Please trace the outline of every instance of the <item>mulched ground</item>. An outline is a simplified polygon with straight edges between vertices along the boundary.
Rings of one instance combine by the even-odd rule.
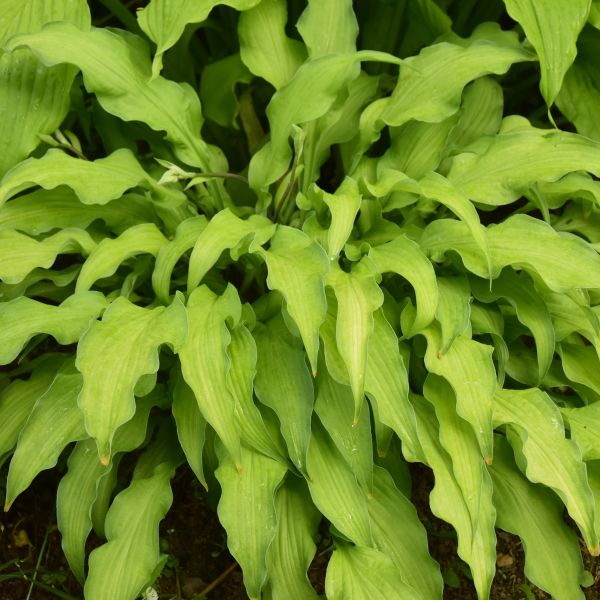
[[[205,493],[188,470],[181,468],[174,481],[174,505],[161,526],[162,551],[170,557],[156,586],[161,600],[199,600],[204,597],[210,600],[246,600],[241,571],[227,550],[225,533],[220,525]],[[57,483],[55,472],[41,474],[31,488],[18,499],[9,513],[0,513],[0,600],[82,600],[82,589],[70,573],[60,547],[60,536],[55,526],[54,495]],[[419,465],[411,465],[414,484],[413,499],[429,534],[430,552],[440,564],[447,584],[443,600],[476,600],[467,566],[456,557],[456,538],[451,527],[433,516],[426,501],[433,482],[430,470]],[[550,597],[525,581],[523,574],[523,550],[517,537],[498,530],[498,568],[491,595],[492,600],[537,600]],[[330,541],[326,527],[323,523],[317,555],[309,571],[309,576],[318,593],[324,593],[324,577],[330,550]],[[600,560],[584,555],[586,568],[594,576],[596,583],[585,590],[586,600],[600,600]],[[99,542],[91,538],[90,548]],[[31,580],[37,571],[35,583]],[[2,469],[0,480],[6,472]]]

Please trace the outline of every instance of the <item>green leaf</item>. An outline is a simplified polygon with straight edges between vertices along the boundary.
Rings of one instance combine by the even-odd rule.
[[[159,439],[139,460],[131,484],[115,497],[106,517],[106,543],[92,551],[89,558],[89,572],[84,589],[84,595],[91,600],[134,600],[150,581],[160,561],[159,531],[158,526],[172,503],[170,480],[181,460],[174,432],[169,431],[170,435],[166,441]]]
[[[598,101],[600,101],[600,70],[597,63],[596,58],[600,49],[600,32],[596,29],[588,28],[584,29],[578,39],[577,52],[577,58],[564,77],[563,85],[556,99],[556,103],[561,112],[574,124],[578,133],[597,140],[600,140],[600,130],[598,116]],[[600,23],[600,12],[598,3],[594,0],[595,13],[598,17],[596,28]]]
[[[81,293],[90,289],[97,280],[113,275],[124,261],[140,254],[149,254],[155,257],[162,246],[168,241],[154,223],[142,223],[128,229],[116,239],[105,238],[94,248],[83,265],[77,280],[76,292]]]
[[[418,245],[406,236],[402,234],[397,236],[394,240],[371,249],[369,255],[378,271],[382,273],[391,272],[396,273],[409,281],[415,290],[417,310],[416,317],[409,331],[403,332],[407,337],[420,331],[426,327],[434,320],[437,309],[439,295],[435,273],[432,265]]]
[[[96,245],[90,235],[84,230],[68,228],[62,230],[39,241],[13,230],[0,230],[0,280],[9,284],[20,283],[34,268],[41,267],[46,269],[52,266],[59,254],[78,254],[89,255]]]
[[[102,492],[106,485],[106,480],[116,479],[115,475],[119,456],[107,466],[102,465],[97,458],[96,445],[93,439],[79,441],[69,456],[67,473],[62,477],[57,490],[57,525],[61,535],[61,545],[71,569],[82,586],[84,581],[85,545],[92,528],[93,511],[102,500]],[[135,449],[144,442],[150,409],[156,402],[152,394],[138,400],[135,417],[116,432],[113,448],[119,453]]]
[[[266,262],[268,271],[267,284],[270,289],[279,291],[285,299],[287,311],[297,325],[314,374],[316,372],[319,343],[319,329],[325,318],[327,308],[324,287],[324,279],[329,269],[329,262],[325,253],[321,247],[301,231],[287,226],[279,226],[271,241],[269,250],[258,250]]]
[[[37,400],[21,432],[11,461],[7,479],[5,510],[12,504],[17,496],[24,491],[41,471],[55,466],[61,453],[69,443],[83,439],[87,437],[83,422],[83,416],[77,405],[77,399],[82,383],[81,375],[74,369],[70,360],[58,373],[48,388]]]
[[[235,90],[237,83],[251,83],[252,75],[241,60],[240,54],[236,53],[206,65],[202,72],[200,84],[200,96],[205,117],[214,121],[224,127],[236,127],[236,118],[240,110]]]
[[[229,550],[242,567],[246,591],[251,599],[259,599],[267,577],[266,557],[270,545],[276,533],[276,514],[274,496],[287,470],[284,465],[252,450],[242,448],[240,465],[234,464],[228,453],[223,452],[219,458],[219,466],[215,473],[220,484],[222,492],[218,507],[219,518],[227,533]]]
[[[600,373],[598,370],[598,353],[594,347],[575,344],[569,344],[564,342],[559,345],[558,349],[562,362],[562,366],[566,376],[572,381],[587,386],[595,392],[600,394]]]
[[[439,567],[429,554],[426,531],[418,516],[415,508],[411,501],[398,490],[390,474],[384,469],[375,466],[374,477],[374,487],[372,495],[369,499],[369,512],[373,533],[373,538],[377,548],[391,558],[403,581],[415,590],[415,596],[425,599],[441,598],[443,583]]]
[[[338,544],[328,564],[325,585],[327,598],[331,600],[345,600],[351,598],[355,600],[370,600],[374,598],[384,598],[392,600],[414,600],[419,598],[414,589],[403,582],[390,558],[383,553],[372,548],[342,544]]]
[[[313,382],[306,364],[305,353],[288,331],[282,317],[278,316],[263,326],[259,324],[254,331],[257,353],[256,375],[254,384],[256,395],[262,403],[275,411],[280,423],[281,432],[285,440],[291,461],[301,471],[305,471],[307,449],[310,437],[311,418],[314,400]]]
[[[358,545],[371,546],[373,541],[369,516],[366,492],[360,487],[352,470],[320,423],[314,420],[306,466],[308,476],[307,481],[313,502],[318,509],[342,534]]]
[[[239,427],[241,440],[251,448],[260,452],[276,460],[287,463],[287,453],[279,438],[274,440],[265,424],[261,412],[254,402],[254,392],[253,387],[257,369],[257,351],[255,339],[245,325],[240,324],[231,331],[231,341],[227,351],[231,365],[226,377],[229,389],[234,399],[234,410],[236,421]]]
[[[501,32],[496,24],[489,23],[482,26],[473,35],[471,39],[461,40],[451,40],[455,43],[443,42],[423,49],[418,56],[406,59],[395,88],[389,100],[385,103],[381,116],[382,121],[391,126],[399,126],[411,119],[428,122],[440,122],[452,115],[458,110],[463,89],[468,83],[486,74],[503,74],[516,62],[531,60],[530,54],[519,45],[516,35],[512,32]]]
[[[137,12],[137,16],[140,27],[149,38],[156,43],[157,48],[152,67],[153,79],[158,76],[162,68],[162,60],[164,52],[173,47],[183,34],[186,25],[205,21],[214,7],[218,5],[226,5],[239,10],[245,10],[257,4],[260,0],[153,0],[146,6]]]
[[[582,599],[584,596],[579,586],[583,573],[583,566],[577,538],[573,530],[564,523],[562,506],[553,493],[542,486],[534,485],[525,478],[516,467],[510,446],[503,437],[496,435],[495,441],[494,463],[489,467],[494,489],[494,502],[497,512],[497,526],[520,537],[525,550],[525,574],[530,581],[549,593],[557,600]]]
[[[85,32],[67,23],[49,23],[38,33],[13,37],[6,48],[9,52],[26,45],[48,66],[67,63],[76,65],[83,73],[84,83],[88,91],[95,94],[101,106],[108,112],[126,121],[142,121],[157,131],[165,131],[167,140],[171,142],[178,157],[185,162],[211,172],[227,171],[226,164],[221,152],[207,145],[198,135],[203,122],[198,99],[191,87],[158,77],[151,80],[151,68],[146,44],[138,37],[126,32],[114,29],[100,28]],[[165,106],[171,107],[167,112]]]
[[[29,188],[39,186],[45,189],[53,189],[64,184],[72,189],[82,203],[103,205],[122,197],[127,190],[145,183],[151,183],[152,179],[142,168],[130,150],[120,149],[105,158],[89,161],[73,157],[58,149],[49,149],[42,158],[31,158],[18,164],[5,175],[0,182],[0,205],[4,204],[8,199]]]
[[[499,206],[514,202],[535,184],[539,182],[553,182],[574,171],[587,171],[599,177],[600,143],[577,134],[558,130],[533,128],[525,118],[516,116],[505,119],[500,134],[482,138],[470,146],[469,151],[455,157],[447,178],[471,199],[484,205]]]
[[[360,413],[363,399],[367,361],[367,346],[373,330],[373,313],[383,304],[383,294],[375,280],[373,266],[366,258],[355,264],[349,274],[337,267],[328,274],[327,284],[334,290],[338,304],[338,308],[336,324],[336,341],[339,352],[343,359],[347,369],[354,400],[354,418],[356,422]]]
[[[560,411],[546,394],[537,388],[522,390],[501,390],[496,393],[494,407],[494,420],[496,424],[508,424],[519,437],[526,464],[525,474],[530,481],[543,484],[553,489],[564,503],[571,517],[578,525],[590,552],[595,555],[600,554],[600,546],[594,524],[594,501],[587,479],[585,463],[581,460],[581,452],[575,442],[565,438],[564,428]]]
[[[299,66],[304,62],[307,53],[302,43],[287,36],[285,30],[287,19],[287,5],[283,0],[262,0],[258,5],[251,8],[240,15],[238,30],[241,60],[253,74],[266,80],[278,89],[291,80]]]
[[[470,566],[478,588],[478,598],[485,599],[489,590],[486,586],[491,582],[490,567],[493,575],[494,562],[489,566],[489,557],[480,553],[490,546],[490,544],[489,532],[482,528],[472,529],[472,517],[460,486],[454,475],[453,461],[441,444],[439,426],[432,406],[421,397],[414,397],[414,404],[421,443],[427,464],[432,468],[436,481],[430,496],[430,506],[433,514],[451,524],[458,534],[458,555]],[[471,453],[477,449],[474,442],[471,446]]]
[[[84,292],[70,296],[59,306],[53,306],[22,296],[11,301],[0,303],[0,330],[2,334],[3,345],[0,351],[0,364],[8,364],[15,359],[29,340],[35,335],[41,333],[52,335],[60,344],[65,345],[71,344],[77,341],[88,327],[91,321],[96,319],[108,304],[103,295],[97,292]]]
[[[155,293],[158,299],[165,304],[168,304],[170,296],[170,284],[173,271],[177,263],[188,249],[192,249],[201,234],[207,226],[208,220],[202,215],[186,219],[178,225],[173,239],[159,248],[152,277],[152,285]]]
[[[106,310],[101,321],[94,322],[79,341],[77,352],[76,366],[83,376],[83,384],[78,403],[85,417],[85,426],[90,436],[96,439],[100,461],[106,465],[110,462],[112,440],[117,428],[131,419],[135,413],[134,390],[142,377],[156,373],[159,367],[159,347],[167,342],[176,351],[183,343],[187,330],[186,314],[182,302],[178,298],[167,308],[161,307],[150,309],[139,307],[120,296]]]
[[[152,205],[147,198],[136,194],[126,194],[117,201],[113,201],[108,205],[83,205],[73,191],[65,187],[60,187],[52,190],[39,190],[17,197],[0,207],[0,229],[7,230],[13,229],[31,235],[38,235],[56,229],[64,229],[68,228],[85,229],[95,220],[100,219],[114,232],[118,234],[139,223],[158,221]]]
[[[275,231],[275,225],[267,219],[259,215],[253,215],[246,220],[240,219],[228,209],[224,209],[212,218],[206,227],[199,231],[190,259],[188,274],[188,293],[195,289],[207,273],[214,265],[225,250],[232,250],[232,256],[235,260],[247,247],[251,253],[265,243],[272,237]],[[187,230],[181,232],[181,241],[177,241],[176,251],[182,250],[184,243],[189,240]],[[193,236],[197,225],[191,226],[192,231],[189,235]],[[167,264],[173,264],[171,258]]]
[[[322,364],[316,383],[317,391],[315,405],[315,411],[339,451],[348,463],[360,484],[367,493],[371,493],[373,485],[373,452],[371,434],[371,425],[368,408],[363,406],[357,422],[353,425],[354,409],[352,393],[349,387],[338,384],[329,375]]]
[[[69,109],[71,85],[77,70],[68,66],[45,68],[29,50],[14,54],[4,53],[0,54],[0,178],[16,164],[28,156],[40,143],[40,134],[50,134],[61,124]],[[33,0],[26,0],[18,3],[3,2],[0,26],[0,47],[15,33],[35,33],[44,23],[63,20],[71,22],[82,29],[90,27],[90,12],[87,2],[80,0],[57,0],[49,4]]]
[[[553,104],[561,88],[564,76],[573,62],[577,53],[576,42],[579,34],[586,22],[590,8],[591,0],[555,0],[542,7],[533,0],[504,0],[509,15],[523,27],[524,32],[539,56],[541,71],[540,89],[548,107]]]
[[[204,473],[202,456],[206,437],[206,421],[200,410],[193,391],[183,379],[180,371],[176,370],[172,375],[174,379],[173,392],[172,413],[175,421],[178,439],[190,467],[202,485],[207,489],[208,487]]]
[[[404,361],[400,352],[398,339],[394,330],[385,317],[383,309],[379,309],[373,313],[373,321],[374,325],[367,351],[367,361],[365,377],[365,390],[381,421],[393,429],[406,447],[414,455],[419,455],[419,445],[414,412],[408,396],[409,389],[408,375]]]
[[[479,598],[487,598],[495,574],[496,542],[494,529],[496,516],[492,496],[492,481],[479,451],[478,442],[471,426],[458,415],[453,391],[444,379],[429,374],[424,385],[424,395],[433,404],[439,424],[439,441],[449,455],[452,465],[452,473],[462,496],[469,516],[471,532],[466,538],[477,542],[473,544],[470,565],[475,585]]]
[[[361,205],[361,198],[357,184],[353,179],[346,177],[334,194],[323,193],[323,201],[329,209],[331,214],[331,224],[328,230],[327,239],[328,254],[330,259],[333,260],[337,258],[351,235],[355,220]]]
[[[510,265],[524,270],[540,277],[545,285],[555,292],[567,292],[576,288],[593,288],[600,287],[600,258],[592,246],[573,234],[556,232],[551,226],[538,219],[522,214],[514,214],[501,223],[487,228],[488,246],[491,254],[492,276],[497,278],[503,268]],[[436,262],[440,261],[447,251],[452,250],[459,253],[467,269],[482,278],[487,278],[487,264],[484,257],[471,239],[464,224],[457,220],[438,219],[427,226],[420,241],[422,247]]]
[[[457,337],[463,334],[467,334],[470,323],[470,313],[471,291],[468,280],[462,276],[454,276],[452,277],[437,277],[437,283],[439,290],[439,301],[436,313],[436,320],[440,323],[441,333],[441,353],[446,354]]]
[[[425,364],[429,372],[440,376],[450,383],[456,395],[456,408],[458,415],[471,424],[486,462],[491,463],[493,452],[493,436],[492,419],[494,400],[494,393],[496,389],[496,374],[491,356],[493,349],[489,346],[460,335],[454,341],[446,354],[442,350],[442,339],[439,327],[431,326],[422,333],[427,339],[427,350],[425,356]]]
[[[358,35],[358,25],[351,0],[309,0],[308,5],[301,15],[296,26],[308,50],[311,59],[329,54],[341,54],[354,52],[356,48],[356,39]],[[330,32],[323,36],[324,31]]]
[[[581,450],[583,459],[587,461],[600,459],[600,403],[595,403],[590,405],[578,408],[562,408],[561,412],[566,419],[570,430],[571,438]]]
[[[240,465],[240,436],[234,413],[234,398],[227,384],[226,374],[230,367],[227,351],[231,338],[228,324],[232,327],[239,321],[241,314],[241,304],[235,288],[228,286],[222,296],[217,295],[204,285],[194,290],[187,303],[188,325],[188,337],[179,351],[182,372],[185,381],[193,391],[200,410],[203,416],[214,429],[237,465]]]
[[[521,323],[529,328],[534,338],[536,345],[538,364],[538,383],[542,381],[552,362],[555,349],[555,334],[550,314],[543,300],[538,293],[530,278],[524,272],[518,275],[511,269],[505,269],[499,278],[493,281],[491,291],[485,283],[480,281],[473,283],[473,293],[480,300],[491,303],[500,298],[506,299],[516,312],[516,316]]]
[[[256,190],[262,190],[285,174],[289,166],[292,154],[288,141],[294,126],[316,120],[327,113],[338,97],[359,74],[358,62],[372,60],[399,64],[401,61],[395,57],[371,51],[362,51],[354,53],[323,56],[304,63],[297,71],[292,79],[275,93],[268,106],[266,112],[270,124],[271,138],[253,157],[249,169],[250,186]]]
[[[41,362],[37,364],[28,380],[16,379],[0,391],[0,420],[2,427],[0,434],[0,462],[2,462],[5,455],[13,449],[17,442],[19,435],[26,423],[29,416],[37,401],[47,390],[64,360],[64,356],[48,354],[42,358]]]
[[[288,476],[284,483],[278,490],[275,496],[275,506],[277,521],[277,529],[267,555],[268,583],[273,599],[283,597],[293,600],[317,600],[318,596],[308,580],[307,571],[315,555],[316,545],[313,540],[322,517],[313,504],[305,484],[301,479]]]

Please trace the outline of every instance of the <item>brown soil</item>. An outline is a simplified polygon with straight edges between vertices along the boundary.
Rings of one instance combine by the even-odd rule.
[[[246,600],[241,571],[227,550],[225,534],[218,521],[205,492],[187,469],[181,468],[174,481],[174,504],[161,526],[162,551],[169,556],[163,572],[155,586],[161,600],[199,599],[205,597],[210,600]],[[26,600],[31,587],[30,600],[80,600],[83,596],[82,589],[70,573],[60,547],[60,535],[55,527],[54,498],[57,481],[55,471],[40,475],[29,490],[18,499],[9,513],[0,513],[0,600]],[[414,483],[413,498],[428,532],[431,554],[440,563],[446,582],[444,600],[468,600],[476,598],[467,567],[456,555],[456,537],[451,527],[433,516],[429,510],[427,499],[433,480],[428,469],[418,465],[411,467]],[[517,537],[498,530],[498,568],[491,595],[492,600],[541,599],[550,597],[523,579],[523,549]],[[309,571],[309,576],[318,593],[324,593],[324,579],[331,543],[325,522],[320,530],[317,555]],[[586,600],[600,600],[600,560],[584,555],[587,570],[594,576],[596,583],[585,590]],[[100,542],[91,538],[90,548]],[[37,569],[37,576],[32,586],[32,578]]]

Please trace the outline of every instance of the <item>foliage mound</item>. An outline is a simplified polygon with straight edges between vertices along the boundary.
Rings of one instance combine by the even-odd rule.
[[[57,493],[57,517],[65,554],[88,600],[131,600],[154,581],[162,565],[157,527],[172,502],[170,478],[184,462],[218,498],[218,513],[250,598],[308,600],[317,597],[305,574],[315,554],[315,533],[325,519],[335,542],[325,574],[327,599],[441,599],[443,580],[410,497],[409,461],[428,465],[435,477],[430,510],[457,530],[459,556],[468,564],[479,599],[488,598],[495,571],[496,526],[520,536],[526,551],[525,573],[531,581],[560,600],[581,599],[586,578],[576,532],[563,519],[567,512],[591,554],[600,554],[600,496],[600,182],[600,4],[595,0],[466,0],[151,0],[136,16],[117,0],[88,4],[82,0],[1,0],[0,5],[0,330],[0,460],[7,461],[6,511],[42,470],[67,462]],[[107,541],[86,556],[85,543],[92,529]]]

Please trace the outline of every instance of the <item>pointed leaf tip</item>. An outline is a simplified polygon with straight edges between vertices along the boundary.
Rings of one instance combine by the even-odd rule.
[[[100,463],[104,466],[108,466],[110,462],[110,455],[101,455],[100,458]]]

